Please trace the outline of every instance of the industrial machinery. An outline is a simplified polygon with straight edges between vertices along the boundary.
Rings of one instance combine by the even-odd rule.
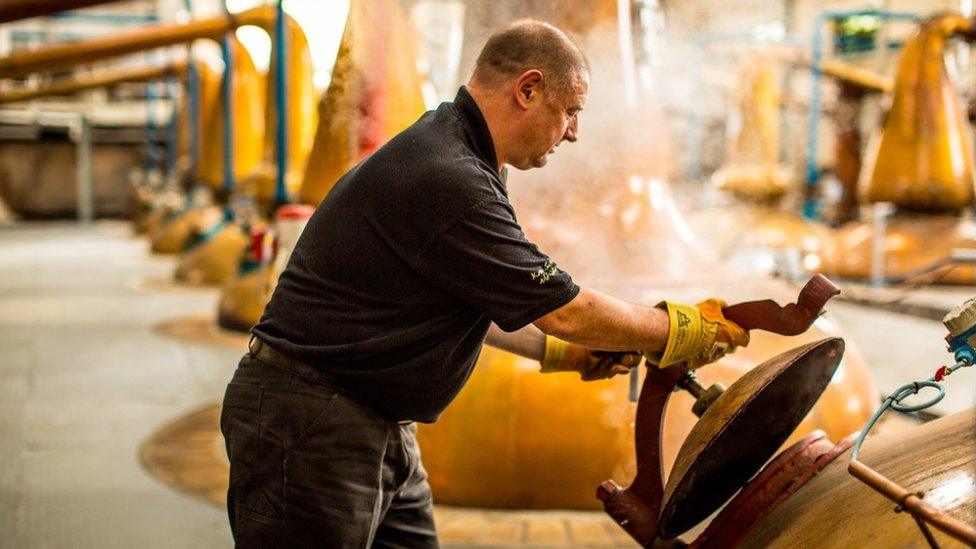
[[[844,340],[830,338],[794,349],[770,359],[741,378],[726,391],[704,391],[689,382],[689,371],[681,366],[649,371],[637,413],[637,444],[638,476],[626,491],[608,480],[596,492],[610,515],[643,546],[748,547],[844,547],[870,545],[901,546],[926,540],[932,547],[950,540],[976,545],[976,493],[973,409],[900,433],[884,434],[872,447],[869,458],[859,460],[859,450],[871,428],[888,407],[910,413],[935,404],[945,393],[938,381],[961,367],[972,366],[976,329],[976,300],[970,300],[946,316],[949,347],[957,362],[953,367],[940,367],[931,379],[899,387],[887,398],[862,431],[833,444],[822,431],[811,434],[772,457],[828,385],[844,353]],[[696,411],[701,417],[685,441],[665,484],[661,451],[664,414],[671,392],[681,386],[699,395]],[[806,320],[813,306],[803,307],[803,293],[796,307],[787,306],[779,315],[740,316],[747,327],[757,317],[767,321],[763,328],[786,332],[782,318]],[[903,405],[900,401],[927,386],[940,391],[937,397],[921,405]],[[675,539],[721,508],[702,533],[691,543]],[[857,501],[857,509],[844,504]]]

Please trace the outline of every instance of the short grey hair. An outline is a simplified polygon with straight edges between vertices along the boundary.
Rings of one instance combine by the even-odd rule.
[[[494,85],[533,69],[543,72],[544,82],[558,91],[568,91],[578,85],[578,78],[590,71],[589,61],[579,47],[564,33],[553,25],[540,21],[525,19],[513,23],[493,33],[489,38],[476,60],[473,79],[488,85]]]

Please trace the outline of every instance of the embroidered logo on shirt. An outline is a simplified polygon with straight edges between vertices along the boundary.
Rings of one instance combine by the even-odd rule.
[[[540,285],[548,281],[551,277],[556,275],[558,270],[556,263],[551,260],[547,260],[543,267],[532,273],[530,275],[533,280],[538,280]]]

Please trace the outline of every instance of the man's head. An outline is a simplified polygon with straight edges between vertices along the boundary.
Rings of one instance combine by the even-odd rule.
[[[589,64],[581,50],[561,31],[551,24],[523,19],[492,34],[478,57],[468,88],[481,108],[491,131],[499,161],[520,169],[544,166],[548,157],[562,141],[576,141],[578,132],[578,114],[585,104],[589,82]]]

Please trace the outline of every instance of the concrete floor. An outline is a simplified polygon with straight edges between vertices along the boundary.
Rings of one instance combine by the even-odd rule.
[[[148,255],[146,238],[132,236],[127,222],[99,222],[84,228],[71,223],[25,223],[0,230],[0,400],[0,547],[223,547],[231,544],[224,513],[203,502],[182,495],[155,481],[142,470],[136,457],[139,445],[156,427],[220,396],[240,353],[229,347],[199,345],[163,336],[153,327],[176,318],[212,313],[216,310],[217,290],[178,287],[171,283],[175,259]],[[832,303],[829,308],[872,366],[878,390],[889,390],[904,383],[929,377],[940,364],[949,363],[940,323],[845,303]],[[949,380],[949,397],[935,409],[943,414],[973,405],[975,372],[963,370]]]
[[[101,221],[85,229],[72,224],[26,224],[0,230],[0,375],[0,539],[1,547],[225,547],[232,544],[223,511],[184,496],[150,478],[137,462],[138,445],[155,427],[221,394],[238,356],[235,351],[183,344],[153,333],[153,325],[170,317],[216,310],[216,292],[167,287],[174,269],[174,259],[149,256],[147,239],[130,235],[129,224]]]

